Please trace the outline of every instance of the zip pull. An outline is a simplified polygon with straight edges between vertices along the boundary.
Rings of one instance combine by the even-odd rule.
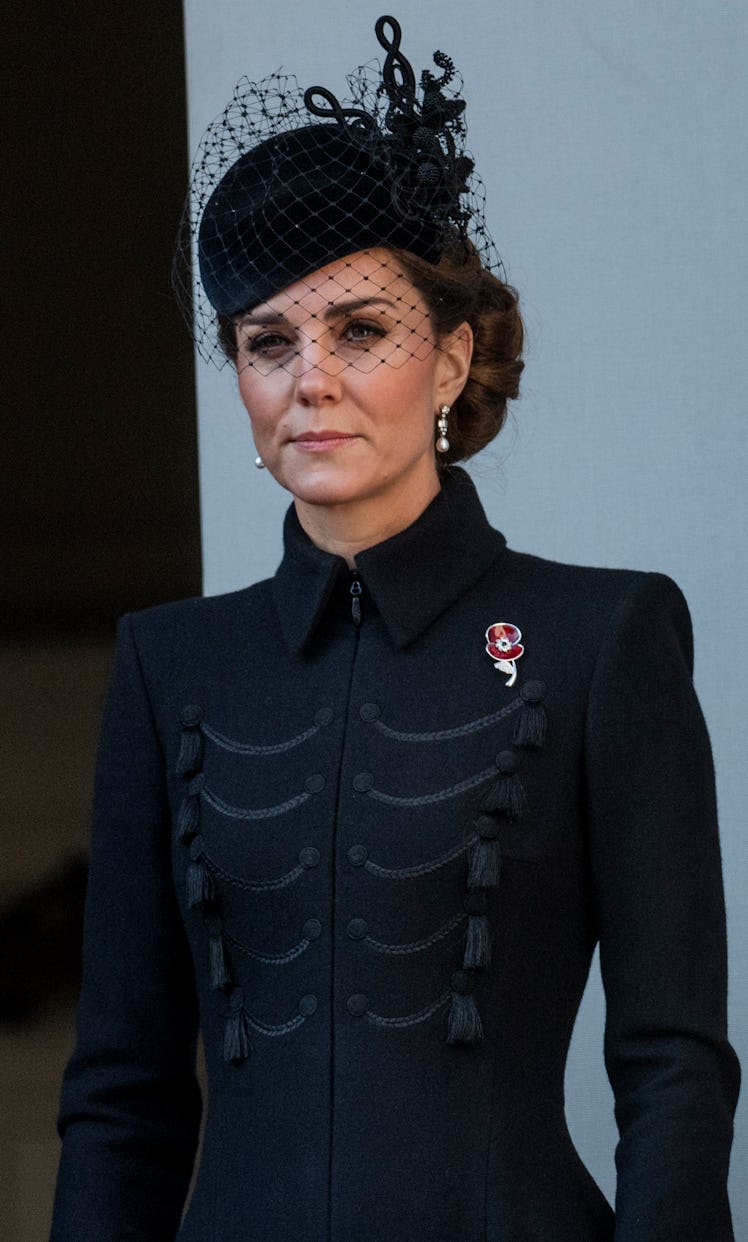
[[[358,575],[358,571],[354,569],[352,573],[349,591],[351,598],[351,608],[352,620],[355,626],[360,626],[362,619],[361,598],[363,590],[363,586]]]

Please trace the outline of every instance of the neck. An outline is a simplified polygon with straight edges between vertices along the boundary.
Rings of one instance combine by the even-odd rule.
[[[441,490],[439,478],[435,475],[430,492],[404,498],[403,504],[385,507],[378,498],[359,502],[355,505],[313,505],[295,498],[294,503],[300,524],[313,543],[321,549],[344,559],[350,568],[354,568],[357,554],[399,533],[413,523]]]

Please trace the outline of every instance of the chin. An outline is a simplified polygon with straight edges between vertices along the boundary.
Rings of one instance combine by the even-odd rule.
[[[333,507],[357,502],[370,498],[371,492],[367,489],[362,489],[360,485],[354,485],[344,486],[341,482],[320,479],[303,483],[296,482],[292,485],[284,484],[295,499],[309,505]]]
[[[341,469],[326,466],[322,468],[301,471],[283,472],[275,476],[278,482],[298,500],[311,505],[339,505],[366,499],[377,490],[376,481],[364,478],[361,470]]]

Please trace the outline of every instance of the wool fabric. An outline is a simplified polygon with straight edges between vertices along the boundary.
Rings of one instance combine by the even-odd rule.
[[[724,916],[710,746],[691,682],[692,642],[688,611],[678,588],[663,575],[573,567],[517,553],[489,525],[467,474],[448,468],[440,494],[410,528],[357,556],[360,614],[356,624],[345,562],[313,546],[289,510],[284,558],[275,578],[230,595],[158,607],[123,619],[100,747],[77,1045],[65,1077],[60,1124],[64,1141],[52,1242],[684,1242],[729,1242],[733,1237],[725,1186],[739,1071],[726,1038]],[[564,1115],[564,1066],[575,1018],[598,941],[607,1003],[605,1055],[620,1130],[617,1203],[608,1205],[571,1144]],[[200,1169],[183,1219],[201,1115],[193,1063],[200,1024],[209,1086]],[[504,665],[485,649],[490,636],[512,635]]]

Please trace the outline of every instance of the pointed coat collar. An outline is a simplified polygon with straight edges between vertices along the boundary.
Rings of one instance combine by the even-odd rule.
[[[484,574],[506,545],[504,537],[489,524],[470,477],[461,469],[453,466],[444,472],[442,489],[417,520],[403,531],[357,555],[356,566],[367,594],[371,596],[395,645],[403,648],[416,639],[444,611]],[[273,581],[274,598],[288,647],[297,655],[309,644],[330,600],[336,583],[350,574],[344,560],[315,546],[301,527],[292,504],[286,515],[284,530],[284,556]]]

